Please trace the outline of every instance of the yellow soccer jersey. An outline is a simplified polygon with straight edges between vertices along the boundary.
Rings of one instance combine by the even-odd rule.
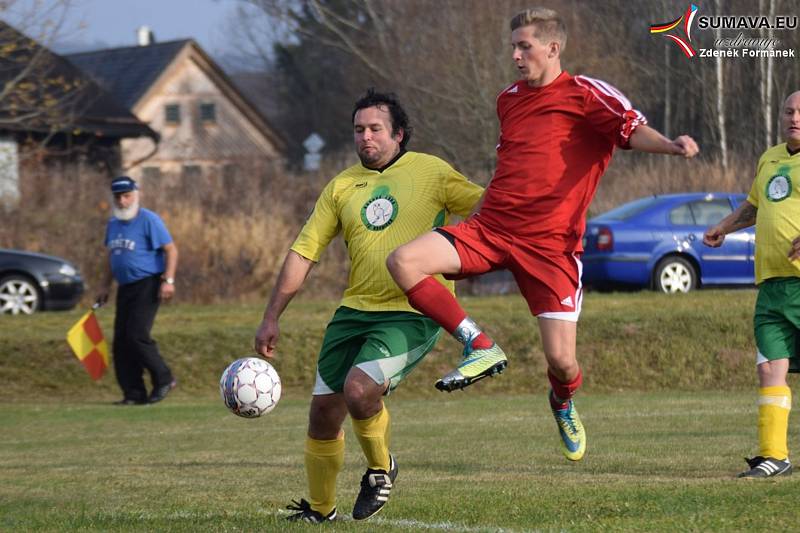
[[[351,261],[348,287],[345,291],[341,305],[364,311],[416,311],[409,306],[405,295],[392,278],[385,264],[387,257],[393,250],[436,227],[447,224],[450,212],[466,217],[484,192],[481,187],[470,182],[443,160],[427,154],[407,152],[382,172],[368,169],[359,163],[336,176],[327,184],[317,201],[313,211],[291,248],[295,252],[312,261],[318,261],[323,250],[341,230]],[[453,284],[440,277],[441,281],[453,291]]]
[[[800,277],[800,260],[789,261],[788,256],[793,239],[800,236],[800,153],[790,156],[785,143],[769,148],[760,158],[754,181],[747,200],[757,208],[756,229],[755,275],[757,285],[768,278],[783,277]]]

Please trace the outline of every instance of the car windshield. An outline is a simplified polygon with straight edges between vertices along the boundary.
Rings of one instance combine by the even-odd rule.
[[[622,205],[598,216],[593,219],[595,221],[624,221],[638,214],[663,200],[657,197],[649,197],[636,200]]]

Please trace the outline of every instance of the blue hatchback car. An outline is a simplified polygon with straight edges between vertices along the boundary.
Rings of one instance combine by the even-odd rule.
[[[750,227],[728,235],[720,248],[709,248],[702,243],[704,231],[732,212],[747,196],[743,194],[721,193],[686,193],[653,196],[632,201],[589,220],[584,238],[583,283],[589,287],[606,288],[621,286],[647,287],[668,293],[688,292],[700,286],[719,285],[754,285],[754,262],[755,228]]]

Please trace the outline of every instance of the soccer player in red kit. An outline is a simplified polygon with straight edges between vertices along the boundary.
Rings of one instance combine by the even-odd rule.
[[[386,263],[395,281],[405,292],[412,307],[432,318],[465,345],[462,363],[436,383],[436,388],[450,392],[502,371],[508,362],[501,348],[471,320],[450,292],[431,276],[440,274],[456,279],[505,268],[511,271],[532,314],[537,317],[551,386],[549,401],[560,432],[566,458],[580,461],[585,451],[586,435],[572,400],[583,379],[576,357],[576,329],[582,301],[581,272],[582,237],[585,230],[585,214],[616,147],[692,158],[699,152],[695,141],[687,135],[670,140],[646,125],[646,120],[615,87],[599,80],[563,72],[559,59],[566,42],[565,24],[554,10],[533,7],[516,15],[511,21],[512,56],[522,79],[501,92],[496,102],[500,128],[496,170],[476,214],[457,225],[438,228],[393,251]]]

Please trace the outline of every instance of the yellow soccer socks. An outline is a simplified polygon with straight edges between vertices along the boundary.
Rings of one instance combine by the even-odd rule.
[[[381,411],[369,418],[361,420],[352,418],[352,426],[367,460],[369,469],[378,470],[389,472],[390,468],[389,451],[389,433],[390,417],[387,409],[384,407]]]
[[[759,388],[758,409],[758,432],[760,448],[760,455],[780,460],[786,460],[788,456],[787,436],[789,415],[791,408],[791,390],[786,386],[771,386]]]
[[[305,454],[305,462],[309,491],[309,502],[314,511],[326,516],[335,508],[336,488],[336,479],[343,466],[345,447],[344,433],[342,431],[337,439],[329,440],[317,440],[310,437],[306,437]],[[365,420],[352,419],[353,428],[366,457],[370,469],[390,471],[390,464],[388,447],[389,441],[389,427],[390,417],[388,411],[384,408],[375,415]]]
[[[336,478],[343,466],[345,446],[344,433],[340,432],[339,438],[331,440],[317,440],[307,436],[305,448],[305,464],[309,490],[309,499],[312,509],[326,517],[335,508],[336,486]]]

